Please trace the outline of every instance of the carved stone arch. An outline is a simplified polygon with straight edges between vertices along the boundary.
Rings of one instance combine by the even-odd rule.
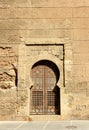
[[[57,82],[57,86],[60,88],[61,87],[63,87],[63,63],[59,60],[61,59],[59,59],[55,56],[51,54],[45,53],[47,54],[40,54],[40,55],[33,58],[34,59],[30,61],[32,61],[30,65],[30,72],[34,64],[38,62],[38,61],[47,60],[50,62],[53,62],[58,69],[60,73],[60,77]],[[31,74],[30,77],[30,82],[31,86],[30,87],[33,85],[31,77]]]

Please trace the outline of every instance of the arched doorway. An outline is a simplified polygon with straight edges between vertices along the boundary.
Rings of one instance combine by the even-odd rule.
[[[59,115],[60,113],[60,90],[58,86],[57,87],[57,83],[60,77],[60,73],[58,68],[53,62],[46,60],[42,60],[40,61],[39,61],[33,65],[31,72],[32,82],[33,80],[33,85],[30,89],[30,114],[35,115]]]

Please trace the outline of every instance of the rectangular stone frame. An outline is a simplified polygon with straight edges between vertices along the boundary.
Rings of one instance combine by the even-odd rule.
[[[58,38],[54,39],[55,38],[43,39],[45,38],[39,39],[37,38],[33,39],[35,38],[30,38],[26,40],[24,41],[26,42],[22,41],[22,42],[19,46],[19,52],[18,69],[18,107],[19,105],[17,115],[19,117],[24,117],[22,118],[28,117],[28,119],[35,120],[57,120],[68,119],[71,107],[70,109],[67,104],[68,104],[68,96],[65,92],[66,84],[68,84],[68,82],[72,84],[72,82],[71,78],[67,76],[67,72],[71,72],[72,66],[72,47],[70,41],[66,39],[66,40]],[[30,76],[25,74],[28,72],[27,67],[27,50],[26,48],[31,45],[43,45],[41,44],[43,44],[47,45],[45,44],[53,45],[51,44],[58,45],[63,44],[64,46],[64,53],[65,53],[63,69],[64,69],[63,73],[64,71],[63,77],[64,75],[64,81],[63,86],[60,90],[61,96],[61,115],[46,116],[44,115],[45,116],[40,116],[40,119],[39,116],[30,116],[29,113],[29,86],[27,89],[27,85],[29,85],[29,83],[27,79],[28,76]],[[23,101],[21,100],[25,100],[25,104]],[[24,63],[26,64],[23,64]]]

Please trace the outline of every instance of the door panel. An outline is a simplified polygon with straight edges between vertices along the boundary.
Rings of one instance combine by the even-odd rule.
[[[58,103],[59,99],[57,98],[60,98],[56,95],[59,95],[59,90],[55,91],[56,89],[55,90],[56,86],[56,76],[53,70],[49,66],[43,65],[38,65],[36,66],[32,69],[31,74],[33,82],[33,88],[32,86],[31,91],[30,96],[31,94],[30,100],[31,98],[30,103],[31,101],[30,108],[30,114],[31,114],[35,115],[34,114],[38,115],[42,114],[47,115],[51,115],[58,114],[57,110],[58,112],[59,110],[59,105]]]

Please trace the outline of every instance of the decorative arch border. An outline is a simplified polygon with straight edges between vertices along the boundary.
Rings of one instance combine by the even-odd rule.
[[[32,66],[39,61],[46,60],[53,62],[57,67],[60,72],[60,77],[57,83],[57,86],[60,87],[58,88],[63,87],[63,75],[62,77],[63,73],[63,65],[61,61],[60,63],[60,60],[58,58],[51,54],[46,53],[46,54],[43,54],[43,53],[39,55],[39,58],[38,56],[34,57],[33,61],[31,58],[31,62],[32,61],[29,67],[31,73]],[[30,87],[33,85],[32,79],[30,74],[30,80],[29,78],[31,86]],[[42,56],[44,55],[44,57]]]

